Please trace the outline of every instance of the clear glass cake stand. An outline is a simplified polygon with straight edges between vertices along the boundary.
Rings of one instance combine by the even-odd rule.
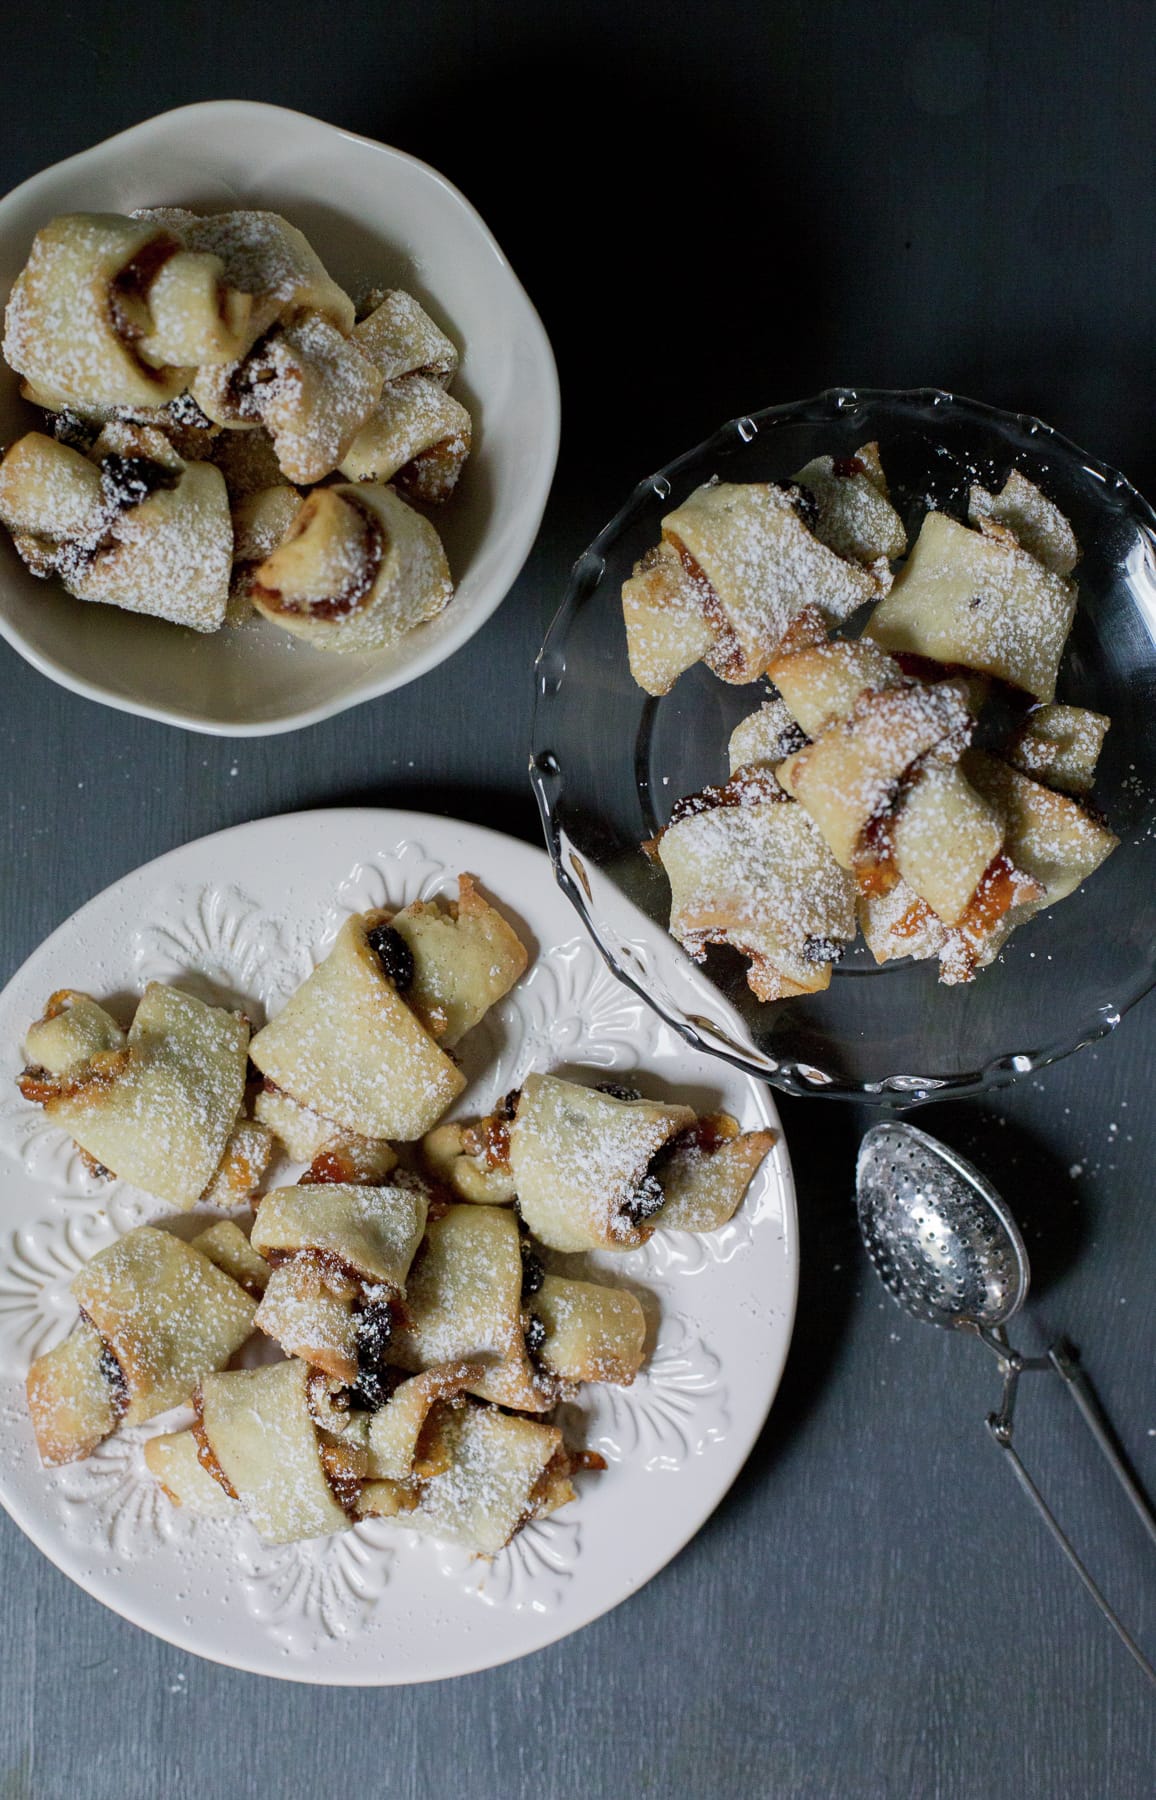
[[[974,1092],[1039,1068],[1105,1035],[1156,982],[1156,514],[1128,482],[1034,418],[1002,412],[937,390],[898,392],[840,389],[734,420],[638,487],[577,563],[536,665],[531,775],[557,877],[610,966],[685,1038],[787,1091],[891,1102]],[[941,986],[933,962],[875,965],[861,941],[845,958],[826,993],[766,1005],[750,994],[738,955],[719,947],[700,968],[668,937],[668,884],[638,846],[668,820],[675,799],[725,777],[728,734],[760,701],[759,687],[729,687],[698,664],[660,701],[647,696],[629,675],[619,592],[635,561],[659,536],[661,518],[713,474],[727,480],[783,479],[819,453],[848,454],[870,439],[878,440],[894,503],[915,527],[929,502],[962,513],[971,481],[998,486],[1012,464],[1042,485],[1071,518],[1081,544],[1080,605],[1060,676],[1058,698],[1110,714],[1112,720],[1093,798],[1121,839],[1120,847],[1078,893],[1018,930],[996,963],[964,987]]]

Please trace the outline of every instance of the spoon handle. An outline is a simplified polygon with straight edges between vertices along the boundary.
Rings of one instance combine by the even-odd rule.
[[[1013,1446],[1007,1420],[1002,1414],[992,1414],[987,1421],[989,1431],[1009,1462],[1019,1483],[1033,1504],[1062,1552],[1077,1574],[1100,1611],[1152,1685],[1156,1688],[1156,1670],[1113,1609],[1062,1529]]]
[[[1048,1349],[1048,1360],[1063,1379],[1072,1398],[1106,1459],[1127,1495],[1150,1538],[1156,1544],[1156,1521],[1149,1502],[1121,1454],[1110,1425],[1091,1383],[1078,1360],[1078,1353],[1072,1345],[1062,1339]]]

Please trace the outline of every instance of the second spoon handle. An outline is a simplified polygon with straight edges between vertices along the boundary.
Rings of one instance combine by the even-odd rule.
[[[1152,1685],[1156,1687],[1156,1670],[1109,1603],[1056,1519],[1012,1444],[1005,1420],[999,1415],[991,1415],[988,1420],[989,1431],[1009,1462],[1017,1479],[1064,1555],[1079,1577],[1098,1608]]]
[[[1048,1348],[1048,1358],[1053,1368],[1059,1373],[1087,1426],[1128,1497],[1150,1538],[1156,1545],[1156,1521],[1149,1502],[1121,1454],[1110,1425],[1091,1383],[1078,1360],[1078,1352],[1063,1339]]]

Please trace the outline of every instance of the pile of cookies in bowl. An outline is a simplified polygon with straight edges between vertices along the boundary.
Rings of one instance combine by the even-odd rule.
[[[458,349],[410,293],[371,287],[356,303],[332,278],[303,232],[274,212],[247,210],[200,216],[186,209],[159,208],[128,216],[77,213],[54,218],[39,231],[8,303],[3,352],[26,400],[44,412],[44,426],[11,443],[0,466],[0,518],[32,573],[59,581],[72,595],[212,633],[256,611],[320,650],[346,652],[385,648],[444,609],[454,590],[438,530],[410,501],[439,506],[451,497],[472,442],[471,414],[448,390],[458,364]]]

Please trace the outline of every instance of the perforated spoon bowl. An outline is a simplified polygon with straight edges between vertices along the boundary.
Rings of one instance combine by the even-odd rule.
[[[1045,1356],[1026,1359],[1009,1345],[1004,1327],[1025,1302],[1030,1280],[1028,1256],[1019,1230],[997,1191],[971,1163],[927,1134],[903,1122],[888,1120],[870,1129],[861,1143],[857,1171],[857,1207],[862,1238],[877,1272],[897,1302],[918,1320],[945,1328],[966,1330],[979,1337],[997,1356],[1003,1378],[1001,1405],[987,1420],[988,1429],[1052,1535],[1099,1608],[1154,1686],[1156,1671],[1109,1604],[1043,1498],[1013,1445],[1013,1414],[1020,1375],[1041,1369],[1060,1374],[1080,1413],[1155,1544],[1156,1518],[1118,1450],[1111,1428],[1072,1347],[1063,1341],[1052,1345]]]

